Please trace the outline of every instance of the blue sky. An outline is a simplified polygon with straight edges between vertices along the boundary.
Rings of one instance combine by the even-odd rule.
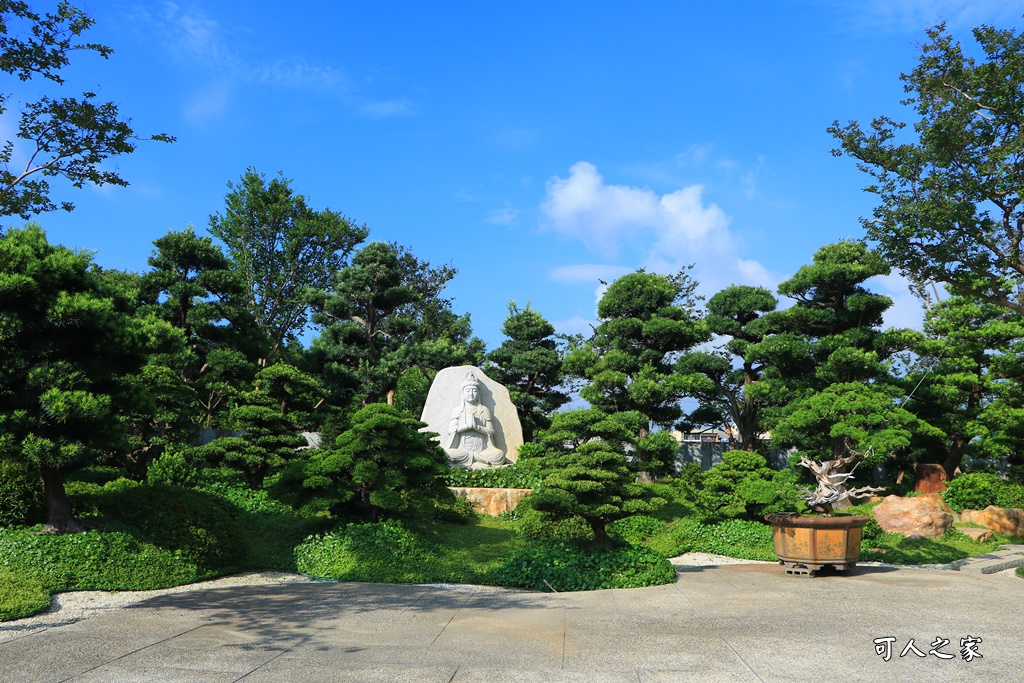
[[[309,2],[130,2],[95,0],[85,6],[97,22],[87,37],[115,49],[109,60],[82,53],[68,71],[67,95],[91,88],[118,105],[140,134],[165,132],[178,137],[173,145],[149,142],[115,164],[131,187],[73,189],[55,182],[54,198],[76,202],[77,210],[38,217],[53,242],[92,250],[104,267],[144,271],[154,238],[192,224],[201,232],[223,206],[227,185],[250,167],[270,176],[282,172],[316,209],[328,207],[370,227],[371,239],[399,242],[430,263],[453,263],[460,271],[448,288],[457,312],[471,312],[475,332],[494,348],[510,301],[529,302],[562,332],[586,332],[594,316],[598,283],[641,267],[667,273],[694,262],[693,274],[707,296],[732,283],[776,286],[828,242],[862,235],[858,217],[869,214],[874,202],[852,160],[832,157],[827,125],[886,114],[905,119],[899,73],[912,69],[927,26],[941,20],[968,45],[972,25],[1020,26],[1022,2],[874,0],[823,2],[645,3]],[[889,324],[918,324],[921,310],[895,274],[874,284],[897,301]],[[31,99],[36,85],[4,84],[16,99]],[[0,127],[9,139],[13,121],[8,113]]]

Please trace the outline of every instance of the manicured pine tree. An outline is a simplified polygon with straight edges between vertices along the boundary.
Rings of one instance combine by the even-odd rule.
[[[509,389],[510,397],[518,412],[525,442],[530,443],[538,431],[545,429],[550,425],[550,415],[570,401],[569,397],[562,389],[566,380],[562,368],[562,355],[554,337],[555,329],[544,317],[528,305],[521,310],[514,301],[509,301],[509,315],[505,320],[501,331],[508,338],[487,356],[489,375]]]
[[[643,416],[637,432],[637,468],[642,478],[647,479],[668,472],[671,462],[660,454],[667,454],[671,438],[668,434],[652,433],[655,427],[670,428],[682,416],[680,400],[687,395],[692,379],[676,372],[673,366],[676,356],[708,340],[710,335],[696,308],[695,282],[683,271],[671,276],[648,273],[641,269],[618,279],[610,285],[598,304],[599,324],[590,339],[567,355],[564,365],[567,374],[584,379],[587,383],[580,391],[580,396],[605,413],[635,412]],[[656,443],[644,445],[644,439],[653,438]]]
[[[125,378],[140,371],[148,354],[172,347],[181,337],[168,325],[152,317],[133,317],[130,304],[92,271],[89,254],[49,244],[39,226],[9,229],[0,240],[0,336],[4,351],[0,360],[0,450],[4,458],[26,463],[39,471],[48,506],[47,529],[54,532],[82,531],[83,525],[76,520],[64,489],[64,473],[129,448],[126,424],[119,416],[130,408],[131,396]]]
[[[544,432],[542,439],[545,449],[540,463],[544,484],[528,496],[530,507],[554,519],[582,518],[590,526],[594,537],[590,547],[613,547],[606,526],[617,519],[653,511],[664,504],[665,500],[651,496],[644,486],[635,482],[635,475],[627,465],[625,453],[627,444],[635,443],[635,431],[646,418],[634,412],[609,414],[595,408],[555,413],[550,429]]]
[[[741,450],[758,451],[765,449],[760,418],[763,403],[755,400],[749,389],[760,377],[765,364],[750,357],[750,347],[764,341],[768,327],[762,316],[775,310],[778,301],[766,288],[743,285],[733,285],[717,293],[708,300],[705,321],[711,333],[726,340],[714,351],[692,351],[681,356],[676,364],[676,372],[693,379],[688,394],[698,401],[698,408],[687,416],[685,422],[694,426],[724,427],[734,448]]]
[[[419,429],[427,426],[393,405],[375,403],[360,409],[351,417],[351,426],[338,437],[335,444],[314,451],[305,467],[304,488],[314,491],[333,503],[335,511],[355,514],[371,522],[407,514],[423,499],[440,496],[447,493],[440,475],[447,469],[444,450]]]

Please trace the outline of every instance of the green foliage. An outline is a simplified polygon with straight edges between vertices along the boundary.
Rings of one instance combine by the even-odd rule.
[[[9,121],[10,130],[18,130],[19,145],[34,151],[23,168],[11,168],[15,146],[13,140],[6,140],[0,150],[0,215],[27,218],[32,214],[56,210],[58,206],[50,198],[49,178],[62,177],[75,187],[128,184],[118,173],[116,165],[104,163],[106,159],[133,152],[139,138],[113,102],[97,102],[95,92],[84,92],[80,98],[43,96],[34,101],[18,103],[18,122]],[[38,78],[50,81],[51,87],[61,87],[65,81],[61,71],[69,67],[71,54],[80,51],[93,52],[105,59],[113,52],[108,46],[80,41],[80,37],[95,21],[84,11],[65,2],[59,3],[54,13],[42,13],[32,10],[26,2],[4,2],[0,8],[0,70],[22,82]],[[0,115],[8,110],[12,83],[5,82],[0,97]],[[165,134],[158,134],[146,139],[170,142],[175,139]],[[69,211],[75,207],[71,202],[62,201],[59,208]]]
[[[843,126],[837,121],[828,129],[841,146],[832,153],[850,155],[872,180],[866,190],[880,199],[871,218],[861,218],[868,236],[891,263],[917,283],[946,282],[963,294],[1024,313],[1019,287],[1023,266],[1020,235],[1021,178],[1024,168],[1019,131],[1024,121],[1019,95],[1024,78],[1024,36],[1018,31],[983,25],[974,29],[972,35],[983,53],[980,59],[970,56],[975,50],[962,48],[941,23],[927,30],[928,41],[921,46],[916,68],[900,76],[909,95],[905,102],[916,113],[911,141],[903,131],[907,125],[885,116],[874,118],[866,131],[855,121]]]
[[[654,426],[671,427],[682,414],[679,402],[690,390],[690,378],[673,371],[672,361],[677,353],[687,351],[711,337],[696,308],[695,283],[683,270],[671,277],[640,271],[622,276],[610,285],[598,304],[598,314],[601,320],[590,339],[567,355],[564,364],[565,374],[586,380],[587,384],[578,392],[591,406],[608,414],[627,413],[638,417],[632,437],[640,438],[652,431]],[[651,450],[640,454],[637,469],[655,477],[665,474],[671,465],[670,461],[650,459],[659,451]]]
[[[468,470],[464,468],[450,468],[442,475],[447,486],[462,487],[503,488],[537,488],[540,484],[542,479],[540,462],[536,459],[522,459],[520,450],[520,457],[518,461],[508,466],[491,469],[484,469]]]
[[[1006,507],[1024,507],[1024,486],[1006,481],[992,473],[965,473],[949,482],[946,490],[941,494],[948,504],[957,512],[967,509],[984,510],[987,506]]]
[[[545,318],[528,305],[521,310],[514,301],[509,301],[509,315],[503,323],[502,332],[508,338],[487,356],[491,365],[486,369],[491,377],[509,389],[510,397],[518,412],[522,424],[524,440],[529,443],[537,432],[550,426],[550,414],[570,401],[569,397],[563,390],[562,353],[554,339],[555,329]]]
[[[628,544],[637,546],[654,534],[662,530],[665,525],[665,521],[646,515],[636,515],[618,520],[609,525],[609,531],[612,536],[620,538]]]
[[[590,542],[595,538],[591,526],[581,517],[576,516],[564,518],[554,517],[533,509],[531,505],[532,500],[528,497],[521,501],[512,515],[515,519],[517,531],[522,538],[528,541],[543,541]]]
[[[296,448],[305,445],[305,438],[295,433],[293,423],[281,410],[276,400],[258,389],[244,394],[241,402],[230,411],[230,424],[241,436],[221,437],[203,446],[190,449],[189,456],[193,459],[228,466],[241,472],[250,488],[260,489],[269,473],[296,457]]]
[[[539,591],[574,591],[651,586],[672,583],[676,580],[675,570],[665,558],[646,548],[632,547],[590,550],[562,542],[540,542],[528,546],[512,556],[495,573],[500,585],[514,586]]]
[[[446,471],[444,451],[424,433],[418,430],[426,425],[393,406],[385,404],[370,404],[353,415],[350,428],[338,437],[334,448],[321,448],[312,453],[305,469],[304,487],[333,499],[337,512],[359,515],[370,521],[409,514],[413,510],[418,499],[431,499],[448,493],[440,476]]]
[[[196,469],[188,460],[182,452],[170,450],[164,452],[161,456],[151,463],[147,471],[147,484],[151,486],[171,486],[190,487],[198,482],[198,473]]]
[[[718,428],[724,425],[735,425],[734,439],[736,447],[745,450],[755,450],[762,446],[760,412],[767,401],[763,397],[759,402],[746,388],[759,379],[764,366],[750,355],[751,346],[763,342],[769,329],[761,315],[774,311],[779,301],[765,288],[734,284],[712,296],[707,303],[708,314],[705,321],[711,333],[728,339],[716,351],[692,351],[682,355],[676,363],[676,371],[690,378],[688,394],[699,402],[698,408],[687,416],[682,426]]]
[[[0,622],[26,617],[46,610],[51,604],[50,594],[40,579],[17,572],[0,570]]]
[[[878,561],[896,565],[925,564],[947,564],[956,560],[992,552],[998,550],[1001,544],[1007,542],[1008,537],[1001,535],[981,544],[952,527],[939,539],[920,538],[912,539],[897,533],[882,532],[869,541],[862,541],[861,559],[867,561]]]
[[[42,494],[38,473],[24,463],[0,457],[0,527],[25,524],[33,524],[41,521],[45,510],[45,501]]]
[[[208,578],[214,573],[200,568],[172,550],[140,541],[130,533],[121,531],[109,532],[92,531],[59,536],[43,534],[27,529],[0,531],[0,571],[7,571],[39,581],[50,592],[74,590],[151,590],[171,587]]]
[[[776,559],[770,526],[764,523],[739,519],[730,519],[714,524],[705,524],[691,517],[674,520],[644,543],[663,556],[672,557],[688,552],[702,552],[746,559],[769,561]]]
[[[696,494],[696,501],[700,515],[706,519],[741,518],[760,521],[765,513],[796,511],[799,493],[795,485],[796,477],[790,470],[776,471],[769,468],[764,457],[754,452],[733,450],[724,453],[722,462],[702,475]]]
[[[0,336],[4,350],[0,372],[0,456],[38,468],[54,505],[48,516],[54,529],[65,530],[78,528],[70,510],[63,502],[62,471],[95,461],[103,453],[125,451],[127,446],[127,431],[119,413],[130,408],[131,396],[125,389],[125,377],[141,369],[147,355],[180,340],[170,326],[155,319],[132,317],[124,292],[113,291],[94,275],[88,254],[49,244],[41,228],[32,225],[24,229],[10,229],[0,242]]]
[[[1024,565],[1020,566],[1018,566],[1015,570],[1016,575],[1022,578],[1024,578]]]
[[[309,538],[295,549],[297,571],[319,577],[347,581],[363,581],[387,583],[418,583],[444,580],[430,570],[434,569],[431,561],[436,551],[427,540],[393,519],[374,524],[348,524],[333,532]]]

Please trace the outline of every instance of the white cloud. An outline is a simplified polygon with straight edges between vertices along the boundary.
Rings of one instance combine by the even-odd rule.
[[[608,264],[576,264],[557,267],[549,272],[548,279],[557,282],[594,284],[601,280],[610,281],[632,270],[624,266]]]
[[[519,212],[509,207],[503,207],[489,212],[484,220],[486,223],[499,224],[508,224],[513,222],[518,218]]]
[[[890,297],[893,301],[893,306],[884,313],[883,320],[883,328],[909,328],[919,330],[923,328],[924,310],[923,304],[909,289],[910,282],[904,277],[896,272],[886,276],[877,276],[868,280],[866,284],[870,290]]]
[[[367,102],[360,105],[357,110],[360,115],[366,116],[372,118],[389,118],[410,116],[414,114],[418,111],[418,106],[412,101],[408,99],[398,99],[398,100]]]
[[[754,260],[739,257],[743,240],[730,230],[730,217],[716,204],[703,201],[703,185],[695,184],[660,196],[651,190],[621,185],[606,184],[594,165],[580,161],[570,169],[568,178],[555,177],[548,181],[546,198],[540,208],[548,229],[578,240],[592,250],[606,257],[614,256],[625,246],[638,247],[643,255],[637,265],[652,272],[673,273],[690,264],[696,264],[691,275],[700,283],[700,292],[707,297],[732,284],[752,284],[775,288],[781,277]],[[635,269],[619,266],[579,265],[553,270],[550,277],[566,279],[572,275],[581,274],[595,280],[599,277],[608,281]]]
[[[183,111],[183,116],[188,123],[199,124],[214,119],[222,118],[225,114],[228,106],[230,91],[230,86],[226,83],[218,83],[210,86],[201,91],[194,94],[185,104]]]
[[[693,185],[659,197],[652,190],[620,185],[606,184],[594,165],[582,160],[571,167],[568,178],[554,177],[547,182],[547,196],[541,208],[550,229],[579,240],[592,250],[605,256],[614,256],[623,244],[640,236],[653,233],[657,252],[686,253],[694,247],[711,246],[728,239],[728,217],[716,204],[704,205],[701,198],[703,186]]]

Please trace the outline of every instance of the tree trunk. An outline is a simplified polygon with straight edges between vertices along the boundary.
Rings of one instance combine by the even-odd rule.
[[[607,533],[606,527],[607,523],[604,519],[587,519],[595,538],[589,546],[590,549],[595,549],[599,547],[603,547],[608,549],[612,549],[613,545],[611,540]]]
[[[946,473],[948,481],[952,481],[955,475],[956,470],[961,463],[966,442],[962,437],[957,436],[952,439],[947,455],[943,463],[943,467]]]
[[[48,467],[41,467],[41,474],[44,492],[48,503],[48,519],[43,531],[46,533],[57,534],[74,533],[86,531],[86,527],[74,517],[70,504],[66,496],[61,469]]]

